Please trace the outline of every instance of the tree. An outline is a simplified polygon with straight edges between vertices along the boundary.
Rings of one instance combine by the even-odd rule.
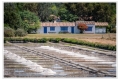
[[[51,3],[51,8],[50,8],[52,16],[53,15],[54,15],[58,16],[58,12],[59,8],[57,5],[57,3],[55,4],[54,2],[52,5]]]
[[[34,15],[36,14],[29,11],[22,11],[24,12],[20,12],[20,14],[22,21],[22,28],[29,33],[33,32],[34,31],[35,33],[40,26],[40,24],[38,16]]]
[[[37,9],[38,3],[24,3],[24,9],[22,10],[30,10],[28,11],[33,12],[37,15],[38,13]]]
[[[39,18],[42,22],[50,20],[49,19],[50,14],[51,16],[51,8],[50,10],[51,6],[51,3],[38,3],[37,7],[38,15]]]
[[[4,24],[8,24],[11,28],[15,29],[15,30],[21,26],[21,20],[18,9],[17,8],[16,4],[10,3],[4,3]]]
[[[66,6],[62,4],[59,8],[58,12],[59,10],[58,15],[59,15],[61,20],[63,21],[67,21],[71,22],[76,21],[78,17],[76,16],[78,15],[73,14],[68,10],[67,10]]]
[[[89,27],[85,24],[81,23],[78,24],[78,29],[80,29],[80,33],[84,33],[82,32],[88,28]]]
[[[114,23],[112,24],[117,24],[115,23],[116,21],[116,3],[66,3],[64,4],[66,8],[70,14],[77,15],[78,18],[79,16],[79,20],[83,20],[88,21],[89,20],[94,21],[98,22],[96,21],[108,22],[109,24]]]

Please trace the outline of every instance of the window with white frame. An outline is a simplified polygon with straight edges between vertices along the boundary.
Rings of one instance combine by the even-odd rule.
[[[61,27],[61,31],[68,31],[68,27],[64,26],[66,27]]]

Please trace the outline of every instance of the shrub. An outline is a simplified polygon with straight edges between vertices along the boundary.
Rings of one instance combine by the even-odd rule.
[[[49,41],[55,43],[60,43],[58,42],[62,39],[58,38],[50,38]]]
[[[6,43],[6,39],[4,39],[4,43]]]
[[[16,42],[19,43],[23,43],[23,38],[16,38]]]
[[[15,32],[15,36],[21,36],[19,37],[25,36],[28,34],[22,29],[17,29]]]
[[[23,38],[23,42],[25,43],[29,42],[29,39],[27,38]]]
[[[85,24],[81,23],[79,23],[78,26],[77,26],[80,31],[80,33],[84,33],[82,32],[88,28],[89,27]]]
[[[40,41],[38,42],[42,43],[46,43],[47,42],[47,38],[42,38],[38,40]]]
[[[70,34],[70,32],[66,31],[60,31],[59,34]]]
[[[4,27],[4,37],[13,37],[14,35],[14,29],[13,29],[9,27]]]
[[[34,42],[34,39],[29,39],[29,42]]]
[[[116,33],[116,28],[113,28],[111,31],[111,33]]]

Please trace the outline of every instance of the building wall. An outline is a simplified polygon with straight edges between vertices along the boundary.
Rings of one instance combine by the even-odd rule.
[[[106,33],[106,27],[96,27],[95,29],[95,33]]]
[[[47,33],[59,33],[61,30],[60,26],[55,26],[55,31],[50,31],[50,27],[47,27]],[[92,28],[93,26],[92,31],[84,31],[84,33],[94,33],[98,32],[102,31],[98,29],[100,28],[95,28],[95,25],[86,25],[88,26],[92,26]],[[80,30],[76,27],[78,26],[74,26],[74,33],[72,34],[79,34],[80,32]],[[42,28],[38,29],[37,33],[40,34],[44,34],[44,27],[40,27]],[[71,27],[73,26],[68,26],[68,32],[71,33]],[[102,28],[103,31],[106,31],[106,28]],[[98,30],[99,30],[100,31],[98,31]]]
[[[59,26],[55,27],[56,34],[57,33],[61,32],[60,31],[60,26]]]
[[[75,34],[79,34],[80,32],[80,31],[77,27],[76,25],[74,28],[74,32]]]
[[[71,33],[71,27],[69,25],[68,30],[68,32]]]
[[[59,26],[55,26],[55,31],[50,31],[50,27],[47,27],[47,33],[59,33],[61,31],[61,27]],[[36,33],[40,34],[44,34],[44,27],[42,27],[36,31],[38,32]],[[78,30],[76,26],[74,26],[74,33],[79,33],[80,32],[79,28]],[[68,32],[71,33],[71,27],[73,26],[68,26]]]
[[[38,34],[40,34],[44,33],[44,31],[43,27],[40,27],[37,31]]]

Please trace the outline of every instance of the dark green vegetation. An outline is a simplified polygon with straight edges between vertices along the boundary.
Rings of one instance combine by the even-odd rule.
[[[23,29],[25,32],[30,33],[35,33],[40,26],[40,22],[38,16],[33,12],[32,12],[24,7],[23,8],[24,4],[22,3],[5,3],[4,6],[4,27],[9,27],[15,30],[19,29]]]
[[[53,21],[58,18],[63,22],[67,21],[72,22],[79,20],[92,21],[108,22],[109,24],[109,26],[107,28],[107,32],[116,32],[116,3],[4,3],[4,27],[9,27],[15,30],[20,29],[18,28],[23,29],[28,33],[36,33],[36,31],[40,26],[40,22]]]
[[[80,45],[84,45],[98,48],[109,50],[114,50],[115,51],[116,50],[116,46],[103,44],[98,43],[94,43],[81,40],[72,39],[66,38],[38,38],[40,39],[34,38],[4,38],[4,42],[5,44],[7,40],[8,41],[13,43],[16,42],[14,43],[19,42],[17,43],[21,42],[24,43],[28,42],[41,43],[46,43],[48,41],[56,43],[59,43],[59,41],[66,42],[66,43],[70,43]]]

